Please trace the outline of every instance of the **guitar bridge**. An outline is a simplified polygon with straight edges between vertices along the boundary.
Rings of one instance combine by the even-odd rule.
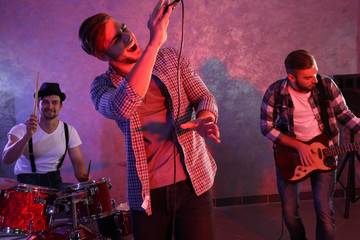
[[[331,168],[335,169],[336,167],[336,161],[334,157],[329,157],[325,159],[324,158],[323,164],[324,162],[324,165],[330,168]]]

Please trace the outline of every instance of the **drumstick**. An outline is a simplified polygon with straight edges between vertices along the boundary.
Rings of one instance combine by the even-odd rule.
[[[91,159],[89,162],[87,175],[87,179],[89,179],[89,177],[91,166]]]
[[[38,74],[37,78],[36,91],[35,95],[34,110],[34,115],[36,115],[37,107],[38,93],[39,79],[39,71]]]

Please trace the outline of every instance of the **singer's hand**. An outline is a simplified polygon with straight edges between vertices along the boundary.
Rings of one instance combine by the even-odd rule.
[[[214,123],[215,119],[212,115],[208,117],[204,118],[198,118],[189,122],[179,125],[183,129],[187,129],[198,132],[200,136],[211,140],[217,143],[220,143],[220,135],[218,126]]]
[[[158,47],[159,47],[166,41],[167,37],[167,29],[169,21],[169,17],[172,11],[173,7],[167,7],[168,3],[169,5],[169,0],[160,0],[156,6],[155,7],[152,13],[149,18],[148,26],[150,30],[150,40],[149,45],[154,45]]]

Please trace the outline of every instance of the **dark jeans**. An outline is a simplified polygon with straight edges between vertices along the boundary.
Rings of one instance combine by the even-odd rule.
[[[212,199],[211,190],[210,190],[199,196],[196,195],[190,181],[183,181],[170,186],[150,190],[152,210],[152,215],[148,216],[145,212],[139,211],[131,210],[131,224],[134,240],[144,240],[148,239],[159,240],[168,240],[172,239],[173,227],[175,239],[180,240],[214,240],[214,220]],[[175,225],[173,225],[174,205],[175,203]]]
[[[17,176],[17,180],[19,183],[35,185],[41,186],[45,187],[58,189],[60,191],[64,190],[63,189],[63,184],[62,179],[60,173],[60,171],[52,171],[54,172],[50,172],[43,174],[34,173],[28,174],[18,174]]]
[[[335,182],[336,171],[330,171],[328,172],[317,172],[310,175],[310,179],[311,183],[314,202],[314,206],[317,220],[316,227],[316,240],[335,240],[335,223],[334,216],[333,195],[335,188]],[[285,222],[292,240],[305,240],[306,236],[304,226],[298,211],[299,207],[299,182],[291,182],[283,180],[277,168],[276,172],[277,176],[277,183],[282,203],[282,208]]]

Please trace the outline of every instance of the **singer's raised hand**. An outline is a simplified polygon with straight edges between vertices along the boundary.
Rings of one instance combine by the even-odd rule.
[[[172,11],[173,7],[167,7],[168,3],[169,5],[169,0],[160,0],[155,7],[152,13],[149,18],[148,25],[148,26],[150,30],[150,40],[149,45],[153,44],[159,47],[166,41],[167,37],[167,29],[169,21],[169,17]]]

